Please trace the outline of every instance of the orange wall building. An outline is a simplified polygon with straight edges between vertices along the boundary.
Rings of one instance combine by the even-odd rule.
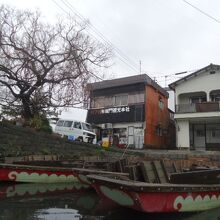
[[[173,146],[170,146],[173,141],[169,135],[170,129],[176,130],[175,129],[174,123],[172,120],[170,116],[170,111],[168,108],[168,97],[163,94],[151,85],[146,85],[145,90],[146,95],[145,110],[146,119],[145,122],[146,124],[144,134],[145,139],[144,140],[144,144],[149,148],[170,148]]]
[[[175,129],[174,122],[170,116],[172,112],[168,109],[168,93],[149,77],[145,74],[139,75],[111,80],[107,80],[100,82],[92,83],[87,86],[90,92],[90,107],[88,111],[87,120],[90,123],[95,124],[97,128],[100,128],[98,136],[101,142],[103,136],[108,136],[112,145],[123,146],[129,145],[135,148],[170,149],[174,147]]]

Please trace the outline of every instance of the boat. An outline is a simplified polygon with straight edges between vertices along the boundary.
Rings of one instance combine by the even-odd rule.
[[[194,212],[207,210],[220,207],[220,168],[211,169],[187,171],[184,173],[176,173],[172,175],[168,174],[160,162],[156,161],[143,164],[142,167],[144,172],[142,172],[145,182],[129,179],[131,178],[126,179],[114,178],[97,175],[88,175],[87,178],[100,196],[113,202],[119,205],[134,209],[138,211],[149,213],[163,213],[186,212]],[[192,178],[190,182],[190,177],[194,175],[199,179]],[[178,181],[178,174],[183,183]],[[203,180],[209,177],[209,180],[205,181]],[[183,181],[185,176],[187,180]]]
[[[112,175],[116,176],[120,174],[120,176],[128,176],[128,174],[126,173],[111,172],[107,171],[92,169],[80,168],[58,167],[41,166],[10,164],[0,163],[0,182],[11,182],[34,183],[68,183],[81,182],[88,185],[90,184],[86,177],[89,174],[93,174]]]
[[[36,183],[59,183],[66,182],[64,183],[77,182],[78,180],[77,175],[73,171],[71,168],[56,167],[34,166],[27,165],[9,164],[1,163],[0,166],[0,181],[9,182],[15,182]]]

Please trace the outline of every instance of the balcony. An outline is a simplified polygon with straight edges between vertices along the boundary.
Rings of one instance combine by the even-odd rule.
[[[206,112],[216,112],[220,111],[220,102],[201,102],[203,103],[198,103],[184,104],[176,105],[175,112],[176,113],[189,113]]]

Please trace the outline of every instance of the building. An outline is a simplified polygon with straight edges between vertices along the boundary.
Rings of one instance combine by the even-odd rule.
[[[143,146],[150,148],[167,148],[172,145],[172,141],[167,138],[170,134],[169,130],[173,126],[170,122],[170,112],[168,109],[168,93],[162,88],[146,74],[138,75],[93,83],[89,84],[87,87],[90,93],[90,106],[87,117],[87,122],[94,124],[98,127],[98,139],[102,140],[106,139],[110,141],[111,144],[119,146],[123,146],[128,145],[137,148],[143,148]]]
[[[211,64],[169,85],[169,87],[175,91],[175,102],[176,104],[174,117],[176,122],[177,146],[179,148],[185,148],[195,150],[220,150],[220,81],[220,65],[215,65]]]

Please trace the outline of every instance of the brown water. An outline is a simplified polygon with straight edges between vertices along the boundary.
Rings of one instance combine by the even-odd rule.
[[[130,220],[138,220],[136,219],[145,220],[220,220],[220,209],[211,210],[207,212],[188,214],[147,214],[138,212],[128,209],[117,207],[113,207],[109,204],[102,201],[94,191],[88,190],[85,186],[78,184],[20,184],[12,185],[0,184],[0,220],[60,220],[77,220],[81,219],[90,220],[123,220],[121,219]]]

